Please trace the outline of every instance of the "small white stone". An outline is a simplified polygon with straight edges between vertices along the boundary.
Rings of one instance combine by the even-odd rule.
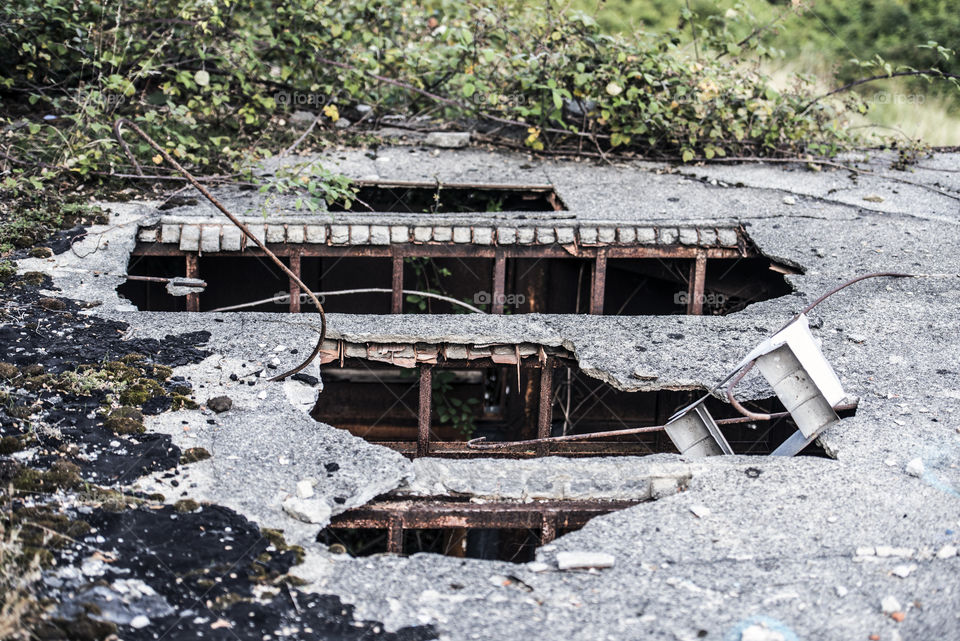
[[[541,562],[532,562],[527,564],[527,569],[533,572],[538,572],[536,573],[544,572],[550,569],[550,567],[547,563]]]
[[[296,488],[297,496],[301,499],[308,499],[314,497],[314,485],[315,483],[313,479],[304,479],[297,482]]]
[[[615,558],[611,555],[606,553],[590,552],[559,552],[556,556],[559,570],[597,568],[609,568],[614,566]]]
[[[908,475],[916,477],[921,477],[924,472],[924,465],[921,458],[918,457],[910,460],[906,465],[905,470]]]
[[[797,201],[794,197],[790,196],[784,196],[783,199],[784,204],[791,205],[795,205]]]
[[[132,618],[129,625],[136,629],[141,629],[150,625],[151,622],[149,618],[143,615],[138,615]]]
[[[855,556],[873,556],[877,553],[874,547],[858,547],[855,551]]]
[[[320,524],[325,524],[329,519],[331,515],[330,507],[323,501],[319,499],[302,499],[294,497],[290,497],[283,502],[283,509],[289,515],[296,519],[307,523]]]
[[[944,559],[951,558],[957,555],[958,551],[957,547],[948,544],[943,546],[937,553],[936,556],[939,559]]]
[[[848,589],[842,585],[838,585],[835,587],[835,591],[838,597],[842,598],[846,596],[848,593]]]
[[[901,604],[895,597],[891,596],[887,596],[882,599],[881,604],[881,611],[885,614],[890,614],[901,610]]]
[[[892,571],[892,574],[900,578],[906,578],[917,568],[917,564],[910,564],[908,565],[904,564],[896,566]]]

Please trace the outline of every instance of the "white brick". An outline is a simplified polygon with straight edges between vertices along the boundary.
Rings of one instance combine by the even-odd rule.
[[[471,229],[468,227],[454,227],[453,232],[453,242],[458,243],[469,243],[471,240]]]
[[[615,234],[616,230],[612,227],[600,227],[598,230],[598,242],[603,244],[607,244],[615,242]]]
[[[641,244],[653,244],[656,240],[656,232],[653,228],[645,227],[641,227],[636,229],[637,242]]]
[[[179,240],[181,229],[179,224],[164,224],[161,229],[161,243],[177,243]]]
[[[158,230],[150,228],[143,228],[138,231],[138,240],[142,242],[156,242],[158,238]]]
[[[179,247],[181,251],[195,251],[199,250],[201,229],[199,226],[193,225],[183,226],[181,230]]]
[[[636,239],[636,230],[632,227],[621,227],[617,229],[618,242],[623,243],[634,243]]]
[[[330,225],[330,240],[332,244],[347,244],[350,238],[350,228],[346,225]]]
[[[304,242],[305,238],[304,226],[300,224],[291,224],[287,226],[286,237],[286,242],[293,244],[301,244]]]
[[[251,234],[261,242],[265,242],[265,226],[262,224],[249,224],[247,227]],[[257,245],[251,240],[246,238],[245,247],[254,247]]]
[[[553,228],[549,227],[540,227],[536,229],[537,242],[541,244],[553,244],[555,241],[555,233]]]
[[[389,227],[380,225],[374,225],[370,227],[370,243],[376,245],[386,245],[390,243],[390,232]]]
[[[201,231],[200,250],[203,252],[214,253],[220,251],[220,240],[221,228],[218,224],[217,226],[204,226]]]
[[[702,228],[699,230],[700,238],[700,244],[704,246],[710,246],[715,245],[717,241],[717,237],[716,230],[712,229]]]
[[[678,237],[678,233],[676,228],[660,228],[658,231],[658,242],[661,244],[676,244]]]
[[[306,242],[313,244],[323,244],[326,240],[326,225],[308,225],[306,228]]]
[[[409,231],[407,226],[392,226],[390,229],[390,241],[393,243],[405,243],[409,242]]]
[[[529,244],[534,242],[535,234],[535,230],[532,228],[521,228],[517,230],[517,239],[519,243],[524,244]]]
[[[515,244],[517,235],[516,229],[501,227],[497,229],[497,241],[499,245]]]
[[[440,242],[450,242],[452,238],[452,229],[449,227],[433,227],[433,240]]]
[[[492,228],[486,227],[480,227],[478,228],[474,228],[473,233],[473,243],[480,245],[491,245],[493,237],[493,232]]]
[[[286,231],[283,225],[267,225],[266,238],[268,243],[283,243],[286,236]]]
[[[733,247],[738,245],[738,235],[736,230],[727,228],[728,229],[721,229],[717,230],[717,237],[719,245],[726,247]]]
[[[583,227],[579,228],[580,242],[586,245],[592,245],[597,243],[597,229],[593,227]]]
[[[351,244],[367,244],[370,239],[370,228],[366,225],[351,225],[349,235]]]
[[[419,226],[414,228],[414,238],[415,242],[427,242],[431,240],[433,231],[431,227],[421,227]]]
[[[224,228],[222,233],[221,246],[221,251],[240,251],[242,246],[243,232],[233,224]]]
[[[575,239],[574,229],[569,227],[561,227],[556,229],[557,242],[561,244],[570,244],[574,243]]]
[[[697,230],[693,228],[681,228],[679,231],[679,240],[681,244],[688,245],[696,245],[698,242],[698,237]]]

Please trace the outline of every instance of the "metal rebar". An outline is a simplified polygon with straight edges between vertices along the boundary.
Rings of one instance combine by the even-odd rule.
[[[114,133],[124,150],[138,168],[139,166],[122,137],[121,127],[125,125],[129,127],[152,147],[167,162],[185,177],[199,192],[228,218],[248,239],[252,241],[289,277],[307,293],[317,308],[321,318],[320,334],[313,350],[301,364],[268,380],[275,381],[282,380],[305,369],[319,354],[326,336],[327,324],[324,310],[319,300],[307,286],[259,239],[235,216],[222,204],[189,172],[178,163],[169,153],[133,122],[125,118],[119,118],[114,125]]]

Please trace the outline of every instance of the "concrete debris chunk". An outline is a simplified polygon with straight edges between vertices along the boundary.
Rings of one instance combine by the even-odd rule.
[[[908,475],[919,478],[924,474],[924,464],[921,458],[917,457],[910,460],[905,467],[905,471]]]
[[[429,132],[424,141],[426,145],[442,148],[453,149],[467,147],[470,142],[471,134],[468,132]]]
[[[891,614],[901,610],[901,604],[895,597],[888,595],[882,599],[880,606],[881,610],[884,614]]]
[[[574,552],[560,552],[556,555],[559,570],[601,568],[609,568],[614,566],[615,559],[611,554],[595,552],[576,551]]]
[[[708,507],[701,505],[694,505],[689,508],[692,513],[698,518],[705,518],[711,515],[711,511]]]
[[[917,568],[916,564],[904,564],[896,566],[891,573],[895,576],[902,578],[906,578]]]
[[[305,523],[318,524],[327,524],[331,515],[331,510],[327,503],[321,499],[290,497],[285,500],[282,505],[285,512],[292,517]]]
[[[307,478],[297,482],[296,490],[298,498],[303,499],[311,499],[314,495],[314,487],[316,483],[315,479]]]
[[[937,553],[936,556],[939,559],[946,559],[951,558],[957,555],[958,551],[957,547],[948,544],[943,546]]]

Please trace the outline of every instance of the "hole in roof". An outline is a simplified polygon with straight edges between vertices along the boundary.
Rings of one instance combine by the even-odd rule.
[[[323,386],[311,414],[316,420],[341,428],[368,441],[399,451],[406,456],[524,458],[548,455],[579,457],[641,455],[678,452],[665,431],[619,435],[619,431],[665,424],[674,413],[703,395],[704,389],[667,389],[625,392],[581,372],[572,358],[550,355],[544,360],[536,353],[524,355],[514,346],[484,347],[472,355],[466,347],[462,358],[448,359],[435,353],[432,366],[411,367],[418,357],[415,346],[393,346],[390,358],[409,367],[344,354],[348,350],[342,346],[327,349],[321,356]],[[789,415],[759,422],[746,420],[728,403],[710,397],[705,406],[718,423],[734,454],[768,455],[799,429]],[[466,440],[484,436],[488,442],[504,442],[610,431],[614,434],[589,440],[558,442],[494,450],[468,448]],[[774,397],[743,403],[750,411],[785,415],[784,406]],[[804,448],[802,455],[827,456],[815,442]],[[429,376],[430,393],[425,404],[419,386]],[[542,384],[551,386],[547,408],[542,405]],[[851,415],[855,410],[839,412],[841,417]]]
[[[285,246],[286,251],[331,251],[331,255],[283,256],[285,264],[297,263],[301,279],[321,296],[325,311],[332,313],[376,314],[407,313],[443,314],[481,311],[493,313],[549,313],[553,314],[660,315],[696,313],[719,315],[740,311],[750,304],[786,295],[792,291],[779,265],[762,256],[705,259],[701,266],[701,286],[695,277],[695,259],[668,256],[608,258],[599,266],[595,257],[581,257],[534,246],[503,253],[500,273],[495,253],[491,249],[459,244],[443,247],[445,255],[429,255],[432,251],[412,244],[398,264],[390,255],[390,248]],[[116,291],[142,311],[312,311],[312,304],[303,293],[293,295],[290,280],[268,258],[252,251],[193,254],[154,246],[132,254],[127,271],[131,278]],[[145,281],[141,278],[174,278],[186,276],[202,279],[207,285],[198,293],[185,296],[169,295],[165,283]],[[187,257],[196,256],[196,270],[188,273]]]
[[[349,510],[333,518],[330,524],[319,533],[317,540],[331,547],[332,551],[357,557],[388,553],[408,555],[425,552],[457,557],[524,563],[533,560],[536,548],[562,535],[579,529],[594,517],[635,505],[640,501],[532,501],[528,502],[496,501],[478,503],[460,498],[447,499],[425,498],[414,499],[384,496],[362,507]]]
[[[431,213],[458,213],[516,211],[560,211],[566,208],[551,186],[486,186],[386,183],[361,185],[356,194],[357,202],[351,204],[350,210],[416,214]],[[348,211],[343,202],[334,202],[328,209],[335,212]]]

